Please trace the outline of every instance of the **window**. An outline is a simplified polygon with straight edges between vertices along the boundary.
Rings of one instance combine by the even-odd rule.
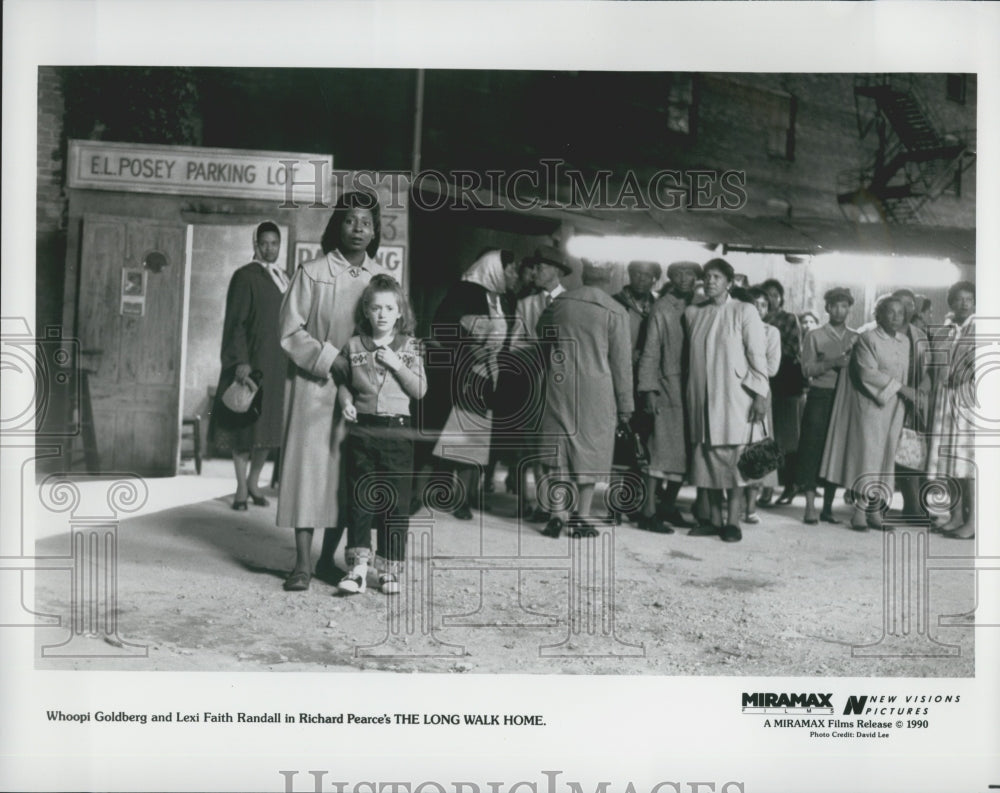
[[[794,161],[795,145],[795,128],[797,108],[797,101],[794,95],[768,94],[764,96],[767,108],[766,110],[767,152],[769,156]]]
[[[695,89],[693,76],[689,74],[673,74],[671,80],[666,102],[667,118],[667,128],[671,132],[691,137],[694,135],[696,114]]]

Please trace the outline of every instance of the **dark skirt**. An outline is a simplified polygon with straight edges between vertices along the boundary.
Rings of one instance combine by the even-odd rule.
[[[818,482],[818,475],[834,404],[835,389],[811,387],[808,393],[801,423],[797,460],[797,483],[805,489],[816,489]]]
[[[283,381],[277,378],[265,379],[258,393],[254,408],[243,414],[231,412],[223,403],[222,396],[234,380],[235,367],[231,367],[221,376],[209,417],[208,440],[216,451],[222,453],[246,453],[256,449],[275,449],[281,446],[281,424],[278,418],[283,411],[284,397]]]
[[[773,415],[773,431],[774,437],[785,454],[794,454],[799,447],[801,427],[800,421],[803,408],[803,396],[784,396],[772,395]]]
[[[493,406],[493,430],[491,442],[498,459],[508,465],[514,464],[534,451],[537,445],[542,413],[544,409],[544,371],[538,350],[534,348],[515,350],[505,350],[498,356],[499,376]]]

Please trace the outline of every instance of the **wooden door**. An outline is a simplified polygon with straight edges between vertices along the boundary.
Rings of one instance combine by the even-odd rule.
[[[81,254],[78,326],[85,365],[89,370],[89,381],[100,471],[134,473],[144,476],[170,476],[176,474],[181,423],[180,408],[185,300],[186,226],[154,220],[87,214],[84,219]]]

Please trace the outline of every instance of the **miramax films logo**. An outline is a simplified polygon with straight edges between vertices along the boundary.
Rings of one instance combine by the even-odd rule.
[[[771,710],[803,710],[809,712],[821,711],[833,713],[832,693],[788,693],[766,692],[742,692],[742,708],[745,713],[759,713]]]

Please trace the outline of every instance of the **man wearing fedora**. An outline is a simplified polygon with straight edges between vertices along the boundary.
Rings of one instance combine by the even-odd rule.
[[[517,324],[523,328],[525,334],[534,341],[538,338],[537,325],[543,311],[561,294],[566,291],[561,282],[562,277],[570,274],[572,270],[561,251],[551,246],[540,246],[527,261],[533,266],[535,286],[539,291],[518,301],[516,312]]]
[[[519,431],[521,459],[535,457],[534,461],[521,466],[521,479],[516,490],[520,495],[522,519],[532,522],[546,522],[550,516],[541,506],[537,485],[543,478],[544,467],[538,458],[538,439],[541,411],[544,404],[544,359],[539,341],[541,336],[538,325],[541,315],[553,301],[566,291],[561,282],[562,277],[570,274],[572,270],[561,251],[551,246],[541,246],[523,262],[531,268],[536,292],[520,299],[517,304],[515,322],[512,337],[512,346],[522,357],[521,414],[526,420],[514,431]],[[536,497],[534,505],[529,503],[525,484],[528,466],[533,470],[536,483]]]

